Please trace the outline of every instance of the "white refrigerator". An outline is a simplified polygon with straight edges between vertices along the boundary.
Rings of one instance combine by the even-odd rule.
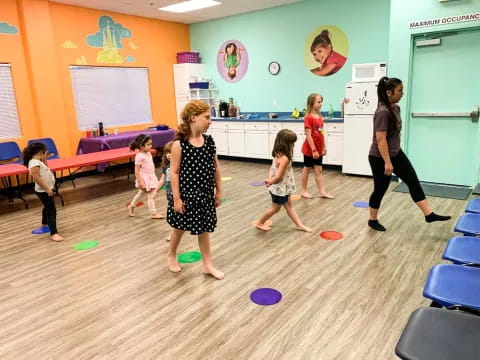
[[[344,147],[342,168],[342,172],[347,174],[366,175],[372,175],[368,160],[368,155],[372,141],[373,133],[373,116],[377,107],[378,102],[377,95],[377,82],[368,82],[362,83],[358,82],[356,83],[347,83],[345,90],[344,119]]]

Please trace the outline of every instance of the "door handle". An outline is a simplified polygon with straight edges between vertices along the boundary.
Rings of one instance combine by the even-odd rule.
[[[474,106],[470,113],[419,113],[413,112],[411,113],[412,117],[470,117],[472,122],[478,122],[479,116],[479,107],[478,105]]]

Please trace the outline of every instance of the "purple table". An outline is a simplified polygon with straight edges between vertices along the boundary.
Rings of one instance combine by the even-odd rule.
[[[168,142],[173,140],[175,130],[170,129],[168,130],[151,130],[135,131],[123,132],[116,135],[111,135],[88,138],[81,138],[77,150],[77,155],[125,147],[129,146],[132,141],[140,134],[144,134],[149,135],[152,139],[152,144],[154,148],[163,147]]]
[[[77,155],[108,150],[125,147],[128,147],[133,140],[139,135],[142,134],[149,135],[152,139],[152,144],[154,148],[162,147],[168,142],[173,140],[175,130],[171,129],[166,130],[150,130],[136,131],[122,132],[115,135],[114,134],[105,136],[86,138],[81,138],[77,148]],[[102,172],[106,169],[106,164],[97,164],[97,170]]]

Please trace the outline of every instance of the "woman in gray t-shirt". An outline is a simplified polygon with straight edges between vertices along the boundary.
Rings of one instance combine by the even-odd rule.
[[[369,154],[369,161],[372,171],[374,183],[374,189],[370,197],[369,204],[370,218],[367,225],[378,231],[386,231],[385,227],[378,222],[378,212],[382,199],[388,188],[392,173],[394,173],[407,184],[412,199],[425,215],[426,222],[443,221],[448,220],[452,217],[437,215],[431,210],[413,166],[400,147],[400,137],[402,125],[398,103],[403,95],[403,85],[400,79],[384,77],[378,83],[377,91],[379,104],[374,116],[373,139]]]

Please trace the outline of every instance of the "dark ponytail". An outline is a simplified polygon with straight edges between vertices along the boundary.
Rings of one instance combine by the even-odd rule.
[[[39,153],[46,153],[47,149],[45,145],[45,144],[37,142],[36,143],[32,143],[23,149],[22,154],[24,165],[28,167],[29,162],[33,157],[34,156]]]
[[[395,125],[399,131],[400,129],[400,120],[394,112],[393,113],[392,105],[389,100],[387,93],[388,90],[393,92],[396,87],[402,83],[401,79],[395,78],[389,78],[385,76],[380,79],[377,88],[378,101],[378,105],[385,105],[389,111],[395,121]]]
[[[130,149],[133,151],[137,149],[139,149],[147,143],[151,138],[150,136],[143,134],[139,134],[135,139],[130,145]]]

